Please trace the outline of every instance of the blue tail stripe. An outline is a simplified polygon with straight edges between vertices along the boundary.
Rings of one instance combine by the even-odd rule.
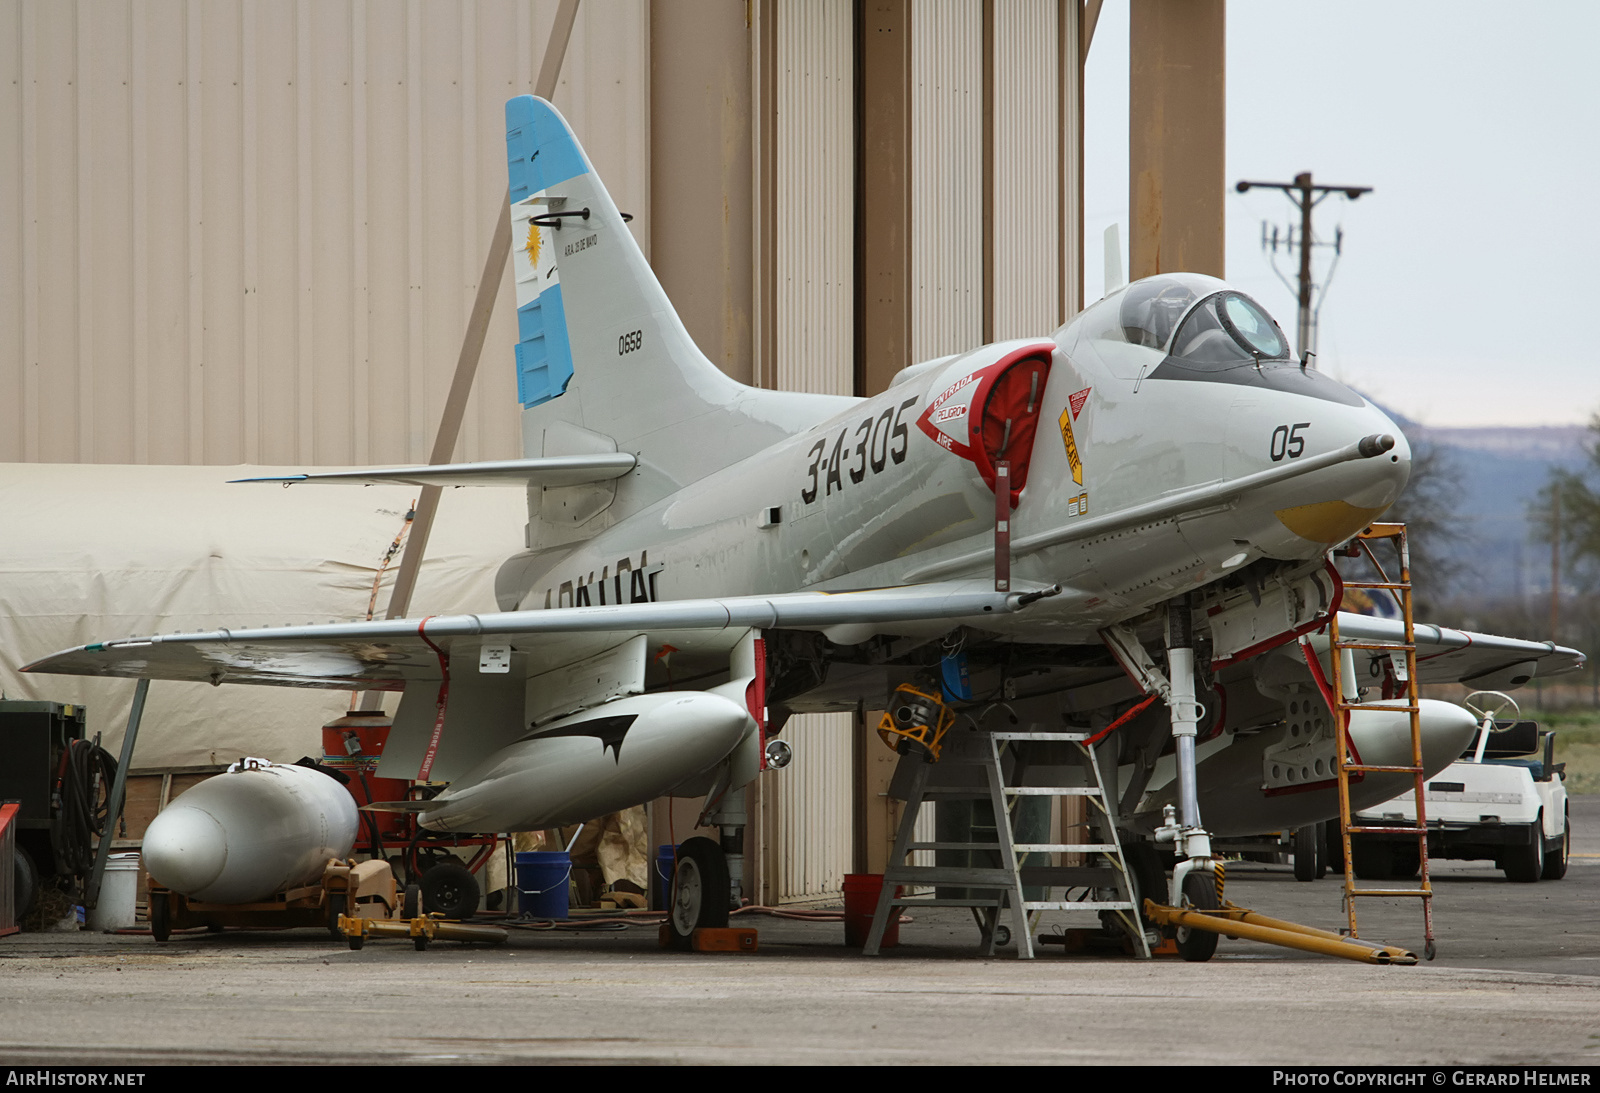
[[[573,374],[573,365],[560,288],[558,284],[548,289],[536,299],[518,310],[519,343],[516,348],[518,399],[524,408],[540,404],[563,394]]]
[[[513,204],[558,183],[584,173],[589,169],[582,152],[564,122],[548,104],[531,96],[524,95],[507,100],[506,107],[507,147],[510,188],[510,200]]]

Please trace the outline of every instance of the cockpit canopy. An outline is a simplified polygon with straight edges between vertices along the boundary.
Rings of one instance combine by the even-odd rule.
[[[1286,361],[1290,355],[1288,343],[1275,321],[1251,298],[1230,290],[1206,298],[1191,310],[1173,338],[1169,353],[1175,358],[1194,365],[1227,365],[1265,361]]]
[[[1196,366],[1226,366],[1292,359],[1289,344],[1275,321],[1259,304],[1217,279],[1199,274],[1164,274],[1138,281],[1092,306],[1078,319],[1084,339],[1118,341],[1156,351]]]
[[[1128,286],[1119,295],[1120,301],[1117,307],[1118,325],[1127,342],[1164,352],[1179,321],[1198,297],[1210,288],[1203,283],[1207,278],[1178,275],[1146,278]],[[1115,330],[1109,329],[1105,332],[1114,336]]]
[[[1113,374],[1139,383],[1142,379],[1203,381],[1270,387],[1358,406],[1362,398],[1321,374],[1298,367],[1284,332],[1260,304],[1219,279],[1201,274],[1171,273],[1143,279],[1113,293],[1086,309],[1057,335],[1058,343],[1070,358],[1093,358]]]

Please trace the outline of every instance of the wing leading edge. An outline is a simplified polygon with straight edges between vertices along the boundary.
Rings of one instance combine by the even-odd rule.
[[[954,581],[897,588],[837,593],[813,592],[470,615],[151,636],[95,643],[60,652],[24,667],[26,672],[333,688],[402,689],[407,681],[439,677],[439,655],[476,654],[487,640],[533,655],[543,667],[566,663],[640,633],[676,644],[728,645],[747,629],[825,629],[843,625],[973,621],[1016,611],[1057,590],[1051,587],[997,594],[986,581]]]
[[[1503,689],[1519,686],[1535,675],[1540,679],[1581,670],[1587,660],[1582,652],[1550,642],[1536,642],[1418,623],[1414,625],[1419,680],[1424,683],[1456,683],[1488,689]],[[1404,638],[1404,625],[1401,621],[1341,612],[1339,619],[1340,637],[1351,640],[1400,643]],[[1536,664],[1536,671],[1519,672],[1519,666]]]
[[[398,484],[449,486],[488,485],[555,488],[609,481],[630,473],[636,465],[637,459],[629,453],[618,452],[592,455],[575,455],[469,463],[360,469],[347,471],[323,472],[232,480],[238,483],[373,485]]]

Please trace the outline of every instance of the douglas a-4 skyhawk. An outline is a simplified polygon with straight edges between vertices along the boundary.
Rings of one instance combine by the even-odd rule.
[[[1162,697],[1099,745],[1117,776],[1120,830],[1137,842],[1161,827],[1193,866],[1210,857],[1207,836],[1287,829],[1335,816],[1333,719],[1308,667],[1314,659],[1367,688],[1385,676],[1384,654],[1332,659],[1324,631],[1342,590],[1327,556],[1396,502],[1411,470],[1410,448],[1393,422],[1364,398],[1294,359],[1278,324],[1251,298],[1206,275],[1162,274],[1111,293],[1049,337],[1007,341],[905,368],[884,393],[864,399],[758,390],[730,380],[697,350],[565,120],[545,101],[519,96],[506,107],[520,344],[515,348],[525,459],[303,475],[304,483],[508,484],[527,489],[530,546],[499,569],[497,614],[154,636],[61,651],[29,671],[404,692],[379,775],[449,784],[413,810],[430,830],[507,832],[574,822],[664,796],[702,796],[733,849],[739,790],[788,751],[779,734],[793,713],[886,708],[901,684],[934,696],[957,648],[974,698],[943,697],[973,719],[1002,700],[1008,725],[1106,727],[1152,693]],[[1421,679],[1501,688],[1582,666],[1582,654],[1558,646],[1417,626]],[[1409,763],[1411,729],[1403,710],[1354,711],[1349,737],[1367,763]],[[1473,737],[1473,716],[1447,702],[1421,703],[1425,768],[1443,769]],[[1357,809],[1409,789],[1410,775],[1374,774],[1351,788]],[[715,842],[684,844],[691,881],[728,875]],[[672,928],[726,923],[727,899],[710,890]],[[1346,616],[1349,630],[1395,640],[1400,624]]]

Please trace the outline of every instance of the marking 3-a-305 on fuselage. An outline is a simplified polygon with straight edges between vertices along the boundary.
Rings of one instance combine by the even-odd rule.
[[[450,783],[435,799],[410,806],[428,828],[509,832],[574,821],[664,795],[707,795],[713,823],[742,824],[736,793],[778,755],[777,737],[791,713],[882,708],[902,682],[938,693],[941,664],[959,647],[975,699],[953,702],[978,723],[1001,701],[1006,718],[1046,728],[1108,725],[1156,688],[1165,696],[1099,745],[1116,774],[1119,826],[1145,838],[1177,804],[1186,830],[1240,834],[1302,825],[1336,815],[1333,720],[1308,670],[1299,637],[1354,690],[1378,686],[1381,654],[1330,657],[1324,630],[1341,592],[1326,556],[1395,503],[1410,473],[1410,451],[1395,424],[1361,396],[1294,360],[1279,327],[1252,299],[1211,277],[1172,273],[1131,284],[1091,306],[1049,338],[1011,340],[905,368],[883,394],[861,399],[758,390],[727,379],[693,344],[568,125],[547,102],[523,96],[507,104],[524,459],[489,463],[309,473],[292,482],[508,484],[527,491],[530,544],[497,574],[498,612],[470,616],[160,636],[69,649],[29,666],[34,671],[404,692],[379,775]],[[1418,626],[1422,681],[1467,680],[1479,687],[1579,668],[1582,654],[1557,646]],[[1349,733],[1367,763],[1407,762],[1410,734],[1404,710],[1353,712]],[[1473,717],[1449,703],[1423,702],[1424,766],[1442,769],[1472,736]],[[1356,807],[1394,797],[1408,775],[1374,774],[1352,789]],[[996,521],[1005,523],[1009,584],[996,592]],[[1365,631],[1396,639],[1400,624],[1360,619]]]

